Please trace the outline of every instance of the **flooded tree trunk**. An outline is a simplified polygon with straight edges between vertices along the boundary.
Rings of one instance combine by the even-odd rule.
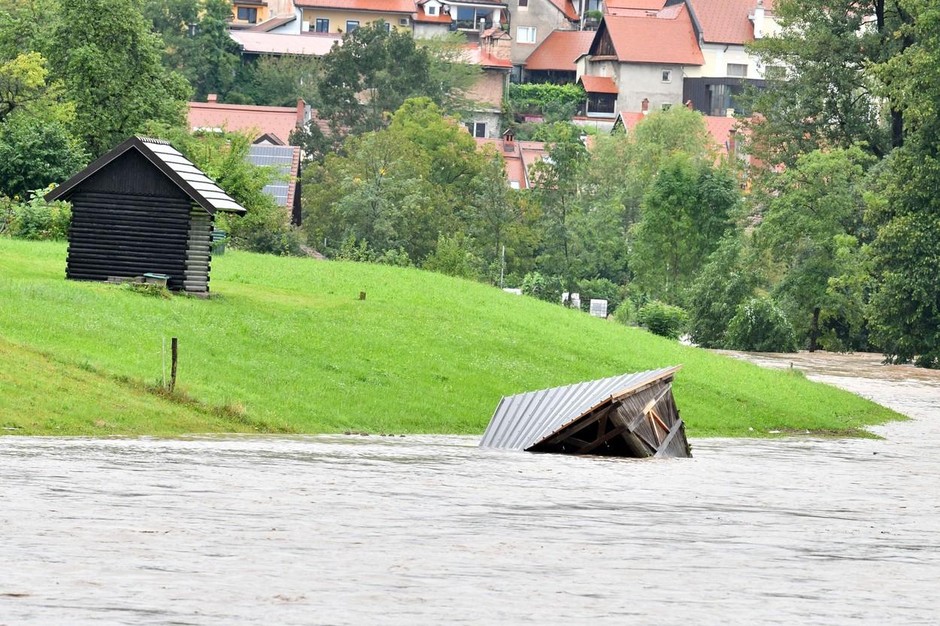
[[[820,307],[815,307],[813,310],[813,315],[810,333],[809,352],[815,352],[818,347],[819,327]]]

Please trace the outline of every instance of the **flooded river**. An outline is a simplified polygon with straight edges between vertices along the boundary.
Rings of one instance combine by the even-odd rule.
[[[410,437],[196,438],[178,441],[0,438],[0,624],[418,624],[501,623],[524,624],[641,623],[934,624],[940,579],[940,377],[904,368],[887,370],[861,357],[833,357],[831,361],[798,357],[794,365],[911,414],[916,419],[876,429],[884,440],[693,440],[695,459],[642,461],[525,454],[477,449],[475,438]],[[764,357],[765,364],[788,367],[794,357]]]

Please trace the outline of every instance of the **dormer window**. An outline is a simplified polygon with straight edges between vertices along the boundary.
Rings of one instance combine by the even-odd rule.
[[[438,7],[435,5],[428,5],[425,9],[427,15],[430,16],[437,16],[438,14]]]

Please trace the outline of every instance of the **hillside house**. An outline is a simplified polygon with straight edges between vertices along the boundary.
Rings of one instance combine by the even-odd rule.
[[[688,72],[705,64],[689,10],[683,3],[655,11],[638,10],[622,11],[619,15],[608,14],[602,19],[588,52],[578,62],[578,75],[588,94],[585,112],[587,116],[615,117],[618,112],[630,110],[630,104],[647,100],[653,108],[660,109],[682,104],[684,75]]]
[[[412,19],[417,10],[414,0],[294,0],[295,5],[300,14],[301,33],[342,34],[352,32],[361,26],[383,21],[388,29],[405,30],[412,33]]]
[[[745,46],[755,40],[778,32],[779,28],[773,15],[773,0],[686,0],[699,36],[699,41],[704,59],[703,65],[689,68],[684,81],[683,102],[690,101],[695,109],[710,115],[721,116],[741,110],[734,100],[735,95],[741,93],[748,85],[759,87],[763,86],[767,68],[762,67],[758,59],[748,52]]]
[[[577,60],[589,52],[595,33],[591,31],[583,31],[557,30],[550,33],[548,37],[543,40],[527,58],[523,77],[525,82],[565,84],[577,82]]]

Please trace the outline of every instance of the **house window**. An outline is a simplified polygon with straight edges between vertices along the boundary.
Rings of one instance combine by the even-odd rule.
[[[360,24],[358,20],[346,20],[346,32],[351,33],[358,29]]]
[[[536,43],[536,27],[531,27],[521,26],[517,28],[517,42],[524,44],[532,44]]]
[[[402,26],[408,26],[409,24],[409,18],[405,17],[399,19],[399,25]]]
[[[454,8],[456,8],[456,18],[453,24],[453,28],[462,29],[476,29],[480,27],[482,22],[483,28],[489,28],[493,26],[493,11],[468,7],[452,7],[450,16],[454,17]]]
[[[316,18],[315,23],[315,32],[322,33],[328,33],[330,26],[330,20],[326,18]]]
[[[709,97],[709,115],[716,116],[725,116],[728,110],[731,106],[731,92],[727,85],[719,84],[709,85],[707,89]]]
[[[391,30],[391,26],[389,22],[383,22],[385,21],[381,22],[384,24],[384,29],[386,33],[390,33]]]
[[[480,138],[486,138],[486,122],[469,122],[465,124],[468,131],[473,137]]]
[[[727,76],[732,77],[742,77],[742,78],[747,76],[747,65],[743,64],[727,63]]]
[[[663,103],[661,106],[661,110],[664,111],[668,111],[671,107],[672,105],[669,103]]]
[[[519,0],[518,5],[521,8],[526,8],[528,5],[528,0]]]
[[[597,114],[611,115],[616,111],[617,94],[597,93],[588,92],[588,96],[586,112],[588,115]]]
[[[239,6],[237,9],[237,19],[240,21],[245,21],[253,24],[257,22],[257,8],[243,7]]]
[[[438,7],[436,6],[426,6],[426,14],[429,16],[437,16],[438,14]]]
[[[667,69],[663,69],[661,72],[661,78],[662,82],[667,83],[671,82],[672,74],[672,70]]]

